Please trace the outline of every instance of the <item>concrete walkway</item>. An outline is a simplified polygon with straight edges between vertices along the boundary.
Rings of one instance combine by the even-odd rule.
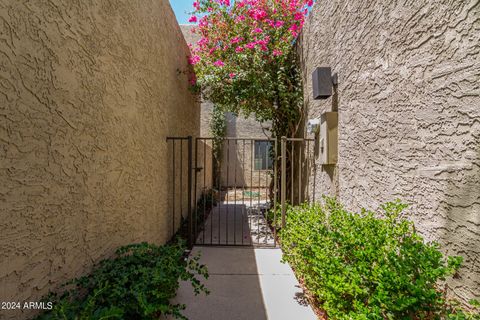
[[[188,307],[183,313],[191,320],[303,320],[318,319],[303,297],[303,293],[290,267],[280,262],[282,254],[280,248],[262,249],[257,249],[253,247],[194,247],[192,254],[201,253],[201,263],[206,264],[209,270],[210,277],[205,283],[211,293],[207,296],[203,294],[195,296],[190,284],[182,282],[175,302],[184,304]]]
[[[239,245],[274,246],[274,236],[272,231],[268,225],[264,215],[264,213],[267,207],[267,203],[263,202],[255,203],[251,206],[247,203],[222,202],[219,206],[214,207],[200,228],[196,244],[207,245]]]

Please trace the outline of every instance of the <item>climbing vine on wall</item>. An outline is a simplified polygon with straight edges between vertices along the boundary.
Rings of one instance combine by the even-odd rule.
[[[216,159],[220,160],[222,155],[222,146],[223,138],[225,137],[227,128],[225,115],[224,111],[220,108],[215,105],[212,110],[212,115],[210,123],[210,129],[213,139],[213,154]]]

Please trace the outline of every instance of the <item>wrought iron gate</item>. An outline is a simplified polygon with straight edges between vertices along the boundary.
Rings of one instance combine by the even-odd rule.
[[[172,235],[183,224],[183,229],[188,235],[190,244],[194,245],[275,247],[277,243],[277,229],[285,225],[285,212],[287,204],[297,204],[310,200],[315,193],[310,190],[316,183],[311,184],[309,180],[311,169],[315,170],[314,157],[314,140],[301,138],[262,139],[254,138],[216,138],[169,137],[171,157],[171,173],[170,184],[171,190],[170,209],[172,213]]]

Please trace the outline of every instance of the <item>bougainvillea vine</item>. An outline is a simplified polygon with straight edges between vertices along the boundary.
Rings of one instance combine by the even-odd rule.
[[[190,22],[197,23],[191,30],[201,38],[198,42],[191,45],[191,54],[188,62],[194,66],[195,76],[191,77],[190,82],[193,88],[200,91],[205,98],[224,110],[247,116],[252,114],[260,121],[272,120],[272,135],[279,137],[283,135],[290,136],[295,135],[300,118],[303,101],[302,87],[294,47],[297,38],[302,29],[309,7],[313,5],[313,0],[198,0],[193,3],[193,10]]]

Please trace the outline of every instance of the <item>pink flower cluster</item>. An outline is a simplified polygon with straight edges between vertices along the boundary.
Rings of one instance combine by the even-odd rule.
[[[226,66],[232,61],[228,55],[249,54],[259,54],[266,60],[284,55],[292,47],[292,43],[302,29],[308,10],[313,4],[313,0],[197,0],[192,3],[196,12],[188,21],[199,24],[193,28],[194,32],[202,36],[192,50],[192,57],[189,58],[189,62],[194,65],[202,61],[202,65],[210,65],[218,68],[226,67],[228,77],[233,80],[236,75],[234,66]]]

